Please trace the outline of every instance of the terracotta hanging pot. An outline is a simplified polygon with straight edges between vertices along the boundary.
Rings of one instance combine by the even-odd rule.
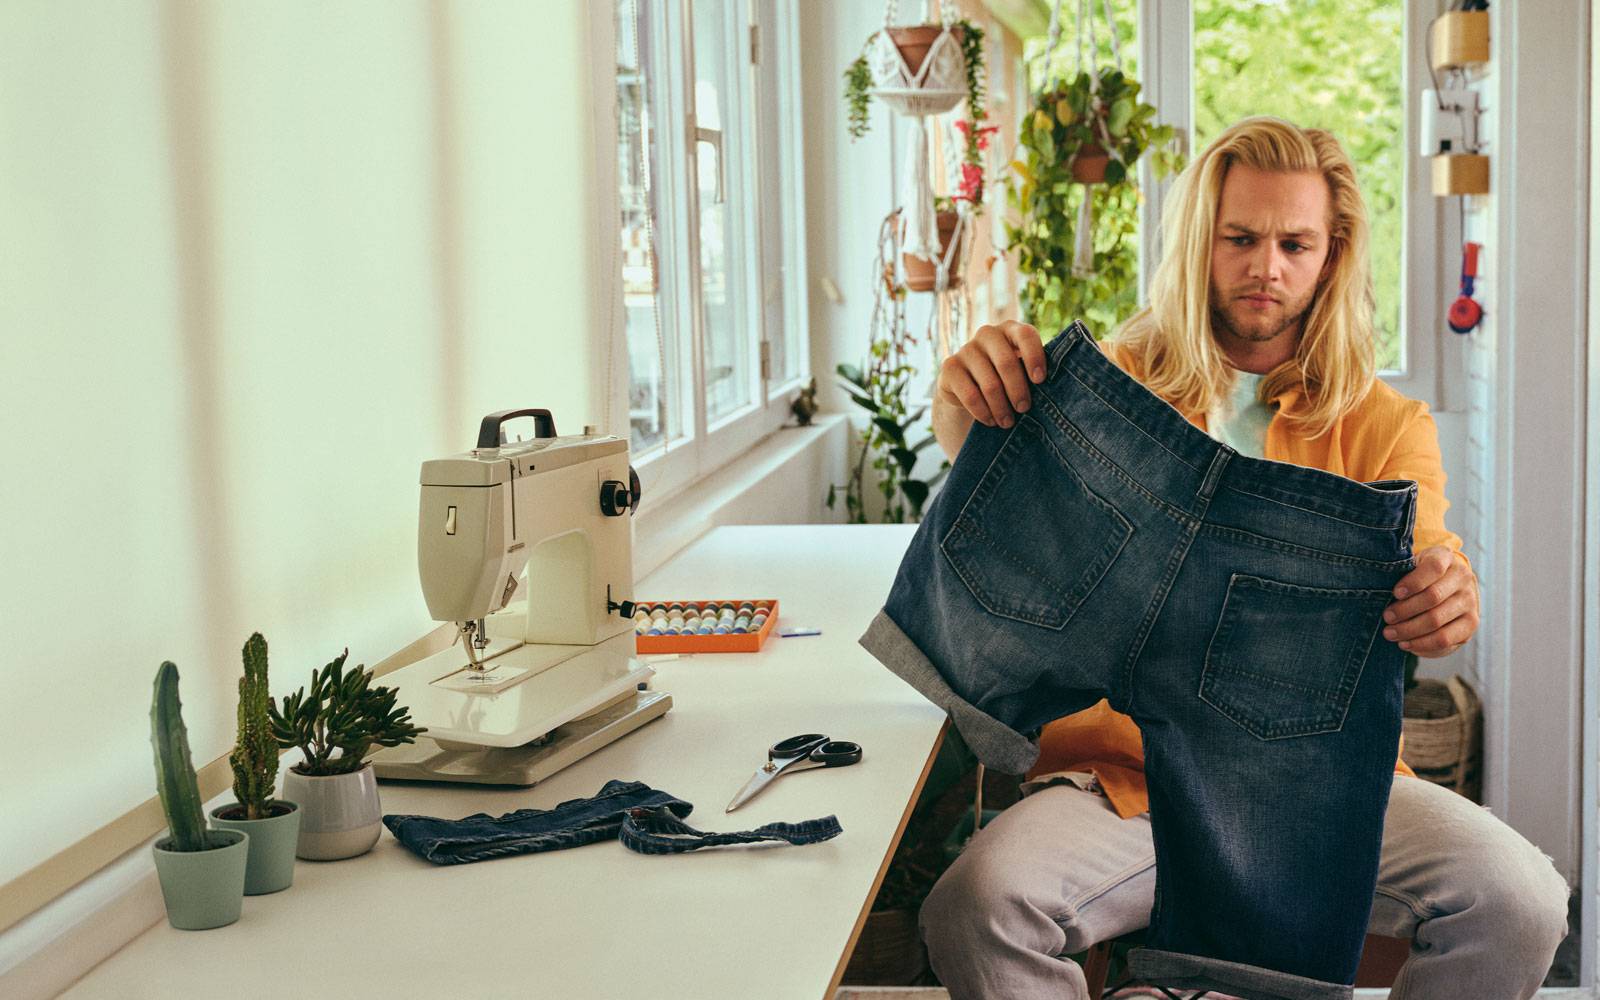
[[[937,263],[909,254],[901,254],[907,288],[911,291],[925,292],[934,290],[937,283]],[[958,212],[952,210],[937,212],[937,227],[941,259],[947,254],[955,235],[959,220]],[[953,288],[961,284],[962,257],[958,253],[951,262],[947,279],[947,287]]]
[[[1081,146],[1072,164],[1072,175],[1074,181],[1082,183],[1099,183],[1104,181],[1111,156],[1104,148],[1096,144]]]
[[[913,76],[918,73],[932,45],[944,28],[938,23],[899,27],[891,27],[887,29],[890,38],[899,50],[909,72]],[[958,45],[964,40],[964,30],[959,26],[951,26],[951,33]]]

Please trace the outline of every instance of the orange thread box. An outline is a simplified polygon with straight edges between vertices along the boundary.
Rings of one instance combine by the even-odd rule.
[[[664,600],[638,601],[635,616],[636,649],[639,654],[759,651],[778,618],[778,599],[734,599],[730,600]],[[740,626],[741,612],[746,609],[745,622]],[[695,623],[693,632],[688,631],[691,620]],[[657,627],[661,634],[649,634]],[[733,631],[740,627],[746,628],[743,632]]]

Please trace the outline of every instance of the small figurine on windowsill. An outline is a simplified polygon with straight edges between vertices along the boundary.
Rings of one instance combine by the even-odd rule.
[[[806,388],[801,391],[791,405],[791,410],[797,420],[797,426],[808,426],[812,418],[819,408],[816,398],[817,384],[814,376]]]

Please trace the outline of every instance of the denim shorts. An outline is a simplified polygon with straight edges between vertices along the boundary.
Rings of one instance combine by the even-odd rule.
[[[1158,880],[1146,946],[1130,956],[1133,972],[1148,982],[1262,998],[1349,998],[1370,914],[1384,818],[1400,735],[1404,652],[1380,635],[1393,586],[1410,569],[1417,485],[1409,481],[1357,482],[1324,471],[1244,456],[1206,435],[1106,358],[1078,322],[1047,345],[1048,378],[1032,389],[1032,405],[1009,430],[975,424],[908,549],[885,605],[860,641],[875,657],[947,711],[980,761],[1019,775],[1034,763],[1041,726],[1106,699],[1142,731]]]

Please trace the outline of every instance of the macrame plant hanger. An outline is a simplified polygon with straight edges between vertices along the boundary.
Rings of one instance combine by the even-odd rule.
[[[936,261],[934,306],[929,315],[929,327],[926,334],[933,351],[933,364],[936,369],[959,345],[955,343],[958,330],[962,333],[962,343],[966,339],[970,300],[970,282],[965,281],[952,286],[950,278],[959,263],[967,260],[975,224],[968,201],[956,201],[957,228],[942,258]],[[960,176],[964,144],[953,129],[943,147],[947,187],[953,187]],[[988,194],[988,185],[984,185],[985,199]],[[978,127],[978,122],[974,117],[972,127]]]
[[[1121,160],[1105,124],[1106,111],[1099,96],[1101,83],[1098,65],[1098,40],[1095,33],[1095,15],[1091,0],[1079,0],[1076,21],[1076,54],[1075,77],[1084,73],[1084,52],[1086,40],[1090,51],[1089,61],[1091,116],[1094,127],[1098,129],[1102,146],[1111,157]],[[1082,279],[1094,275],[1093,218],[1093,190],[1086,184],[1079,210],[1075,234],[1074,253],[1071,270],[1073,277]],[[1052,55],[1059,40],[1061,0],[1056,0],[1052,13],[1048,46],[1045,61],[1045,78],[1047,87]],[[1120,41],[1110,7],[1110,0],[1102,0],[1102,10],[1110,36],[1112,56],[1117,70],[1121,72]]]
[[[886,0],[884,28],[875,35],[867,54],[874,95],[907,119],[905,151],[898,200],[901,225],[896,228],[897,253],[894,266],[901,269],[900,252],[923,259],[936,265],[935,294],[948,288],[951,265],[966,248],[969,225],[966,210],[958,211],[958,225],[947,249],[940,246],[928,155],[928,137],[923,119],[950,111],[966,96],[966,68],[961,46],[951,29],[956,19],[951,0],[940,0],[940,30],[919,66],[913,71],[890,35],[897,13],[897,0]]]

